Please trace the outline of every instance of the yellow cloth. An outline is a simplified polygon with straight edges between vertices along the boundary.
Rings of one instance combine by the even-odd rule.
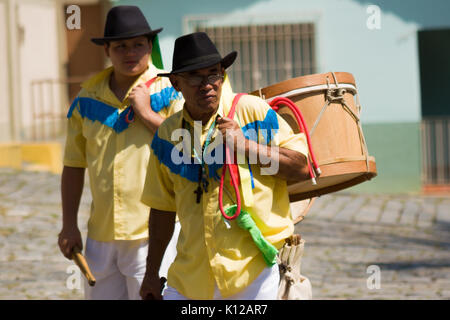
[[[148,237],[148,220],[149,208],[140,202],[150,153],[150,146],[153,136],[136,115],[134,123],[128,124],[124,121],[124,116],[128,111],[129,102],[127,97],[121,103],[109,88],[109,81],[113,68],[109,67],[82,84],[82,89],[70,108],[68,116],[68,125],[64,159],[64,166],[88,168],[90,187],[92,194],[91,214],[88,223],[88,237],[97,241],[126,240],[134,240]],[[182,96],[174,90],[167,78],[158,78],[150,87],[152,109],[164,117],[168,116],[181,109],[183,104]],[[147,81],[156,76],[161,71],[149,63],[149,67],[130,88]]]
[[[246,230],[241,229],[234,220],[229,223],[230,229],[222,218],[218,205],[219,180],[213,176],[221,176],[222,164],[209,164],[208,169],[209,184],[207,193],[203,193],[200,203],[196,203],[196,196],[194,192],[198,186],[198,164],[180,164],[175,158],[180,157],[187,147],[183,148],[182,138],[173,142],[171,136],[175,129],[182,128],[183,118],[192,125],[192,120],[187,111],[183,110],[168,118],[160,127],[152,142],[152,154],[142,197],[142,201],[152,207],[160,210],[176,212],[181,225],[181,231],[177,247],[177,256],[168,273],[168,285],[175,288],[186,297],[194,299],[213,299],[215,283],[222,296],[226,297],[238,293],[249,285],[266,267],[263,257]],[[278,249],[283,245],[285,239],[293,233],[294,228],[290,215],[289,201],[286,181],[271,175],[262,175],[259,166],[251,165],[253,184],[253,206],[243,208],[250,213],[264,237]],[[252,128],[256,128],[253,138],[262,143],[272,140],[279,146],[307,154],[306,140],[304,134],[294,134],[288,124],[280,117],[260,98],[248,95],[241,97],[236,112],[245,135],[249,137]],[[232,97],[231,92],[222,92],[222,97],[217,114],[221,115],[230,108]],[[224,145],[213,140],[207,152],[216,151],[215,156]],[[203,143],[215,115],[202,129],[201,143]],[[228,173],[225,180],[225,186],[234,197],[234,191],[231,187]],[[263,134],[262,128],[278,128],[275,134]],[[234,203],[224,194],[224,208]]]

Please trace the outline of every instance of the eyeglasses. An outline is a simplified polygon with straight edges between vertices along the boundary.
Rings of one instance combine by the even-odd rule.
[[[180,74],[178,75],[186,79],[189,85],[194,86],[198,86],[204,83],[204,79],[206,79],[206,83],[209,84],[213,85],[219,81],[224,79],[224,76],[221,74],[216,74],[205,76],[187,76]]]

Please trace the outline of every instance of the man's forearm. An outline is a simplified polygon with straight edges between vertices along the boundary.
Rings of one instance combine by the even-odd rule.
[[[145,116],[143,115],[140,116],[141,121],[143,122],[145,126],[149,129],[152,134],[155,134],[156,131],[164,120],[165,119],[155,112],[151,111],[149,111]]]
[[[150,209],[149,226],[149,240],[147,262],[147,268],[146,272],[149,274],[157,275],[167,246],[173,234],[176,214],[173,212],[163,211],[155,209]]]
[[[245,146],[245,153],[248,158],[253,164],[257,164],[264,168],[267,168],[275,165],[277,169],[275,175],[280,178],[289,181],[307,180],[309,178],[309,174],[306,157],[302,154],[298,152],[284,148],[267,146],[268,145],[259,144],[255,141],[246,139]]]
[[[77,226],[77,221],[78,211],[83,189],[84,185],[85,168],[68,167],[64,166],[61,179],[61,188],[62,206],[63,216],[62,218],[63,228],[68,227]]]

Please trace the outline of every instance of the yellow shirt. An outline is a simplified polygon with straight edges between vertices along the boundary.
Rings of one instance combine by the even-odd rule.
[[[183,110],[170,117],[160,126],[152,142],[152,154],[142,197],[142,201],[152,207],[160,210],[176,212],[181,226],[181,230],[177,246],[177,256],[168,273],[168,283],[186,297],[194,299],[213,299],[215,283],[224,298],[235,294],[247,287],[262,271],[266,266],[261,253],[252,240],[248,231],[241,229],[235,220],[229,222],[230,229],[222,217],[218,205],[219,179],[213,178],[222,174],[222,160],[212,163],[208,167],[208,192],[203,193],[199,204],[194,193],[198,186],[199,163],[184,164],[179,161],[187,147],[182,149],[182,138],[172,141],[172,134],[175,129],[182,128],[183,120],[194,127],[193,122],[187,111]],[[244,207],[251,215],[264,237],[278,249],[283,245],[284,239],[292,235],[294,227],[291,219],[286,181],[271,175],[262,175],[259,166],[251,164],[253,202],[252,207]],[[260,98],[248,95],[241,97],[236,109],[236,117],[246,137],[264,144],[273,141],[278,146],[298,151],[307,155],[306,143],[304,134],[294,134],[288,124]],[[232,100],[222,97],[218,111],[219,115],[227,114]],[[213,136],[211,147],[206,149],[212,159],[224,144],[215,141]],[[203,128],[200,140],[203,146],[209,127],[215,119],[215,115]],[[234,197],[234,189],[231,188],[229,174],[226,174],[225,185]],[[234,203],[225,194],[223,198],[225,208]]]
[[[148,237],[148,220],[149,208],[140,201],[150,154],[150,146],[153,136],[136,115],[133,123],[125,122],[125,116],[129,110],[128,92],[124,101],[120,102],[110,89],[109,81],[113,66],[96,75],[82,84],[82,89],[70,108],[68,114],[68,125],[64,159],[64,166],[88,168],[89,179],[92,196],[91,213],[88,223],[88,237],[97,241],[130,240],[139,239]],[[181,109],[183,102],[181,94],[175,91],[167,78],[159,78],[149,87],[151,98],[151,108],[162,116],[166,117]],[[149,63],[149,67],[130,88],[147,81],[163,70],[159,70]]]

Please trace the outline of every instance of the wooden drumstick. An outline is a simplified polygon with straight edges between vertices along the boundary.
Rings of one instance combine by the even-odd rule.
[[[91,272],[89,267],[86,261],[79,248],[75,246],[73,249],[72,257],[74,261],[80,269],[81,271],[88,281],[89,286],[94,286],[96,282],[95,278]]]

